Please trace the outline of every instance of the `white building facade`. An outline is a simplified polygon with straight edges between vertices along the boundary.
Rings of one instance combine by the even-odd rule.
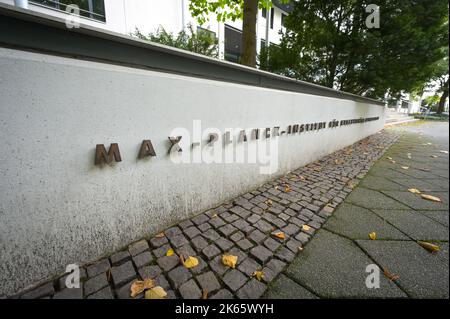
[[[80,9],[81,23],[87,25],[127,35],[134,33],[137,29],[144,35],[156,31],[161,26],[167,31],[176,34],[191,24],[195,30],[202,28],[211,31],[218,40],[219,44],[219,57],[237,63],[242,50],[241,38],[242,34],[242,20],[221,22],[217,22],[215,15],[211,14],[208,21],[204,25],[199,25],[196,19],[191,14],[189,10],[189,0],[57,0],[0,0],[0,2],[12,5],[16,3],[28,3],[28,9],[62,18],[67,18],[70,4],[76,4]],[[260,10],[257,17],[257,53],[264,46],[268,39],[271,44],[279,44],[281,37],[280,32],[285,31],[283,24],[285,18],[291,9],[292,5],[283,5],[275,0],[273,7],[269,10]],[[267,11],[270,16],[268,30],[266,30],[267,15]]]

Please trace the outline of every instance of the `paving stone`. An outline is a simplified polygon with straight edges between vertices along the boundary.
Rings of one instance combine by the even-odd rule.
[[[176,253],[180,256],[182,255],[183,256],[186,258],[190,256],[196,256],[197,254],[195,250],[190,246],[192,245],[187,244],[180,248],[176,249]]]
[[[370,209],[409,209],[409,207],[385,195],[380,192],[358,187],[348,196],[347,201],[348,202],[358,206]]]
[[[211,241],[215,241],[219,239],[220,237],[220,236],[214,229],[210,229],[208,230],[202,234],[202,236]]]
[[[283,232],[289,235],[290,236],[295,236],[300,230],[301,229],[297,226],[293,224],[288,224],[286,227],[282,228],[282,232]]]
[[[189,241],[185,238],[183,234],[178,234],[180,235],[176,235],[171,238],[170,237],[170,241],[173,247],[178,248],[179,248],[189,243]]]
[[[281,245],[281,243],[279,241],[275,240],[272,238],[267,238],[264,242],[264,246],[269,249],[269,250],[273,252],[277,250]]]
[[[232,225],[242,231],[246,230],[250,225],[251,224],[247,223],[244,219],[239,219],[235,221]]]
[[[265,266],[273,271],[275,275],[277,275],[283,271],[287,264],[279,259],[273,258]]]
[[[247,280],[247,277],[239,271],[235,269],[230,270],[232,271],[227,272],[223,278],[223,281],[228,288],[235,292],[245,284]]]
[[[76,288],[68,289],[70,288],[66,288],[58,292],[54,295],[52,299],[64,299],[68,300],[83,299],[83,292],[82,288]]]
[[[254,226],[262,232],[264,233],[268,233],[274,230],[274,226],[273,226],[267,222],[263,220],[261,220],[254,224]]]
[[[199,252],[203,250],[204,248],[208,246],[208,243],[203,237],[199,236],[198,236],[193,239],[192,239],[191,243],[195,249]]]
[[[190,279],[192,278],[192,274],[184,266],[180,266],[168,272],[168,277],[172,284],[175,289],[178,289],[182,284],[186,282]]]
[[[190,270],[193,274],[197,275],[201,273],[208,268],[208,264],[204,261],[202,257],[196,256],[197,259],[199,263],[198,264],[196,267],[190,269]]]
[[[150,266],[146,266],[139,269],[138,272],[141,279],[144,280],[150,278],[154,279],[155,278],[162,273],[162,269],[158,266],[154,265]]]
[[[182,234],[182,232],[180,228],[176,226],[174,226],[164,231],[165,236],[169,239],[169,240],[178,235]]]
[[[179,264],[179,257],[175,254],[171,256],[164,256],[157,259],[157,262],[160,267],[166,272],[170,271],[172,269]]]
[[[209,222],[214,228],[218,228],[224,226],[226,224],[222,219],[218,217],[216,217],[212,218]]]
[[[295,254],[299,253],[300,250],[303,246],[301,242],[294,239],[290,239],[286,244],[286,247],[290,250]]]
[[[88,266],[87,269],[87,273],[90,278],[93,277],[94,277],[101,273],[105,272],[109,270],[111,266],[108,259],[102,259],[96,263]]]
[[[302,232],[298,234],[295,238],[297,240],[303,244],[301,245],[305,245],[310,240],[310,236],[307,234]]]
[[[219,227],[219,232],[228,237],[229,236],[238,230],[237,229],[237,228],[230,224],[228,224],[224,226],[220,228]]]
[[[250,258],[246,258],[238,267],[238,271],[239,270],[249,277],[253,275],[255,271],[261,270],[261,265],[257,263],[257,262]]]
[[[202,214],[200,215],[199,215],[191,219],[191,220],[194,224],[199,225],[205,223],[209,220],[209,217],[207,215],[203,214]]]
[[[262,298],[267,299],[318,299],[316,296],[306,289],[284,275],[281,275],[271,286],[271,287]]]
[[[131,261],[129,261],[119,266],[115,266],[111,268],[111,275],[115,286],[117,287],[122,285],[131,280],[137,276],[136,272]]]
[[[197,285],[194,280],[191,279],[185,283],[180,286],[179,290],[180,294],[183,299],[200,299],[202,295],[202,292]]]
[[[225,289],[223,289],[219,291],[211,297],[208,299],[221,299],[225,300],[230,299],[234,299],[234,298],[232,294],[229,290]]]
[[[264,265],[273,255],[271,251],[264,247],[260,245],[261,246],[254,247],[254,248],[250,250],[250,254],[261,264]]]
[[[208,230],[212,228],[212,226],[208,223],[205,223],[201,224],[197,226],[198,228],[202,233],[207,231]]]
[[[158,258],[166,255],[167,251],[172,248],[169,244],[166,244],[152,251],[155,257]]]
[[[215,243],[222,251],[226,251],[230,249],[234,246],[234,243],[230,241],[225,238],[222,237],[215,241]]]
[[[231,208],[230,211],[244,219],[248,217],[251,213],[251,212],[239,206],[235,206]]]
[[[154,261],[152,254],[148,251],[146,251],[142,253],[138,255],[137,255],[132,258],[134,263],[137,268],[140,268],[149,264]]]
[[[227,254],[229,254],[235,256],[239,257],[238,258],[237,264],[239,265],[242,262],[248,257],[248,254],[244,252],[240,249],[236,247],[231,248]]]
[[[291,262],[294,260],[295,256],[290,250],[285,247],[281,247],[275,254],[275,256],[282,260],[290,263]]]
[[[164,245],[168,244],[168,239],[166,237],[162,237],[158,238],[159,237],[155,237],[151,239],[150,240],[150,244],[151,244],[153,248],[158,248]]]
[[[87,299],[114,299],[114,296],[110,287],[108,286],[97,292],[87,297]]]
[[[215,292],[215,291],[220,289],[221,285],[212,271],[210,271],[196,277],[197,280],[200,285],[200,286],[203,291],[207,291],[209,293]]]
[[[146,240],[141,240],[137,242],[132,244],[128,247],[129,253],[130,251],[131,256],[134,256],[139,254],[149,249],[150,248]]]
[[[116,289],[116,294],[118,299],[141,299],[144,297],[144,293],[142,293],[133,298],[131,296],[131,288],[132,284],[137,280],[132,280],[123,286],[118,289]]]
[[[254,246],[248,239],[243,239],[241,240],[236,243],[243,251],[247,251]]]
[[[259,281],[255,279],[252,279],[240,289],[237,293],[237,297],[240,299],[259,299],[264,293],[266,289],[266,285]]]
[[[240,231],[237,232],[230,236],[230,239],[235,242],[237,242],[243,239],[246,236]]]
[[[95,277],[88,279],[84,284],[84,290],[86,295],[89,295],[94,293],[109,285],[107,278],[106,273],[101,273]]]
[[[167,291],[167,290],[171,289],[170,285],[166,278],[163,274],[159,274],[154,280],[156,286],[160,286],[161,287]]]
[[[66,280],[69,275],[67,272],[66,274],[59,278],[58,281],[58,286],[59,290],[62,290],[66,288]],[[87,278],[87,272],[85,268],[79,268],[80,273],[78,274],[80,275],[79,279],[81,283],[85,281]],[[71,281],[72,283],[72,280]]]
[[[110,258],[112,265],[117,265],[129,260],[130,256],[131,256],[129,252],[127,251],[120,251],[122,252],[118,252],[112,255]]]
[[[206,257],[209,260],[213,259],[213,258],[221,253],[221,251],[213,243],[202,250],[202,252]]]
[[[191,239],[195,238],[195,237],[201,233],[199,229],[193,226],[184,230],[184,233]]]
[[[24,299],[37,299],[53,295],[55,291],[53,285],[54,284],[50,282],[40,286],[24,294],[19,298]]]
[[[177,225],[183,230],[185,230],[190,227],[194,225],[190,220],[185,220],[181,222]]]
[[[263,240],[267,238],[267,235],[258,230],[255,230],[249,234],[248,238],[254,242],[258,244],[260,244]]]
[[[220,276],[221,276],[230,269],[224,265],[223,266],[222,260],[222,256],[217,256],[211,261],[210,261],[209,265],[214,272]]]
[[[230,223],[232,223],[240,218],[238,215],[234,214],[230,214],[227,216],[222,218],[227,222]]]

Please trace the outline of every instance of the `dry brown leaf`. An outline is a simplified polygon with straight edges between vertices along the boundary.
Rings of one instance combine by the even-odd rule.
[[[439,198],[431,195],[423,194],[420,196],[424,199],[435,202],[441,202],[443,201]]]
[[[335,159],[335,161],[334,161],[336,165],[340,165],[344,163],[345,162],[341,159]]]
[[[167,297],[167,293],[162,287],[158,286],[157,286],[150,289],[145,292],[145,299],[165,299],[166,295]]]
[[[274,235],[272,236],[274,236],[280,239],[285,240],[286,238],[285,233],[283,232],[276,232],[272,234]]]
[[[262,281],[262,278],[263,280],[265,275],[263,271],[255,271],[252,275],[252,277],[255,277],[258,281]]]
[[[171,257],[170,256],[174,255],[174,250],[171,248],[167,250],[166,255],[167,257]]]
[[[234,269],[236,266],[238,260],[238,256],[230,255],[223,255],[222,258],[222,263],[226,266]]]
[[[376,240],[377,238],[377,236],[376,232],[373,232],[369,234],[369,238],[372,240]]]
[[[415,188],[410,188],[412,189],[408,189],[408,191],[414,194],[421,194],[420,190],[419,190]]]
[[[202,293],[202,299],[204,299],[204,300],[208,299],[208,291],[207,290],[203,290]]]
[[[407,166],[401,166],[402,169],[407,170],[410,168]]]
[[[289,185],[285,186],[284,192],[287,193],[291,192],[291,190],[289,186],[287,186]]]
[[[391,274],[387,269],[383,269],[385,270],[383,271],[385,276],[391,281],[396,281],[401,278],[399,277],[401,276]]]
[[[307,225],[303,225],[302,228],[304,231],[308,231],[312,228],[311,227]]]
[[[155,236],[157,238],[161,238],[165,237],[165,236],[164,232],[162,232],[160,233]]]
[[[266,205],[271,206],[272,206],[273,202],[272,200],[268,199],[265,203]]]
[[[440,251],[440,247],[434,244],[427,242],[420,241],[417,243],[428,251],[432,253],[436,253],[436,252]]]
[[[152,279],[148,278],[143,281],[134,281],[130,288],[130,296],[133,298],[140,294],[141,293],[145,290],[150,289],[154,287],[154,282]]]
[[[305,249],[303,247],[299,246],[298,248],[299,252],[301,252]]]
[[[185,261],[184,259],[183,265],[188,269],[196,267],[199,263],[198,259],[194,257],[189,256]]]
[[[302,182],[303,181],[307,179],[303,176],[301,175],[300,174],[299,178]]]

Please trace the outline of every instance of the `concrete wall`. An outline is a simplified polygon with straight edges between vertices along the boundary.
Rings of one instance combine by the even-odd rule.
[[[273,175],[280,175],[357,141],[380,130],[384,123],[384,107],[379,105],[208,80],[14,50],[0,47],[0,138],[2,145],[0,156],[0,295],[13,293],[39,280],[64,271],[66,265],[74,262],[83,263],[94,260],[143,236],[149,235],[182,219],[213,207],[234,196],[257,187],[274,176],[260,174],[259,166],[254,164],[174,164],[168,156],[168,138],[173,128],[182,127],[192,130],[192,120],[202,120],[202,127],[229,128],[284,127],[291,124],[381,116],[378,121],[279,137],[279,170]],[[108,147],[110,143],[119,143],[123,161],[106,167],[94,166],[95,144],[104,144]],[[158,157],[138,161],[137,156],[142,139],[151,139]],[[189,152],[189,144],[182,147]]]

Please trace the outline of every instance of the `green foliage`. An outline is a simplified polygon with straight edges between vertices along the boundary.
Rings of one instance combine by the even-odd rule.
[[[167,31],[162,27],[158,28],[157,32],[151,33],[147,36],[143,35],[137,28],[132,35],[142,40],[150,41],[189,51],[215,58],[218,58],[218,39],[211,33],[205,30],[199,30],[195,32],[192,25],[188,25],[187,29],[180,32],[176,35]]]
[[[417,0],[411,1],[385,0],[376,2],[380,8],[380,29],[368,29],[365,24],[368,14],[365,10],[372,0],[343,0],[339,1],[317,0],[302,0],[295,3],[293,12],[286,18],[285,23],[288,31],[283,36],[281,45],[269,47],[260,58],[260,68],[284,75],[357,94],[378,98],[383,98],[386,92],[395,95],[403,91],[420,91],[436,72],[436,66],[449,54],[444,50],[448,45],[448,2],[444,0]]]

